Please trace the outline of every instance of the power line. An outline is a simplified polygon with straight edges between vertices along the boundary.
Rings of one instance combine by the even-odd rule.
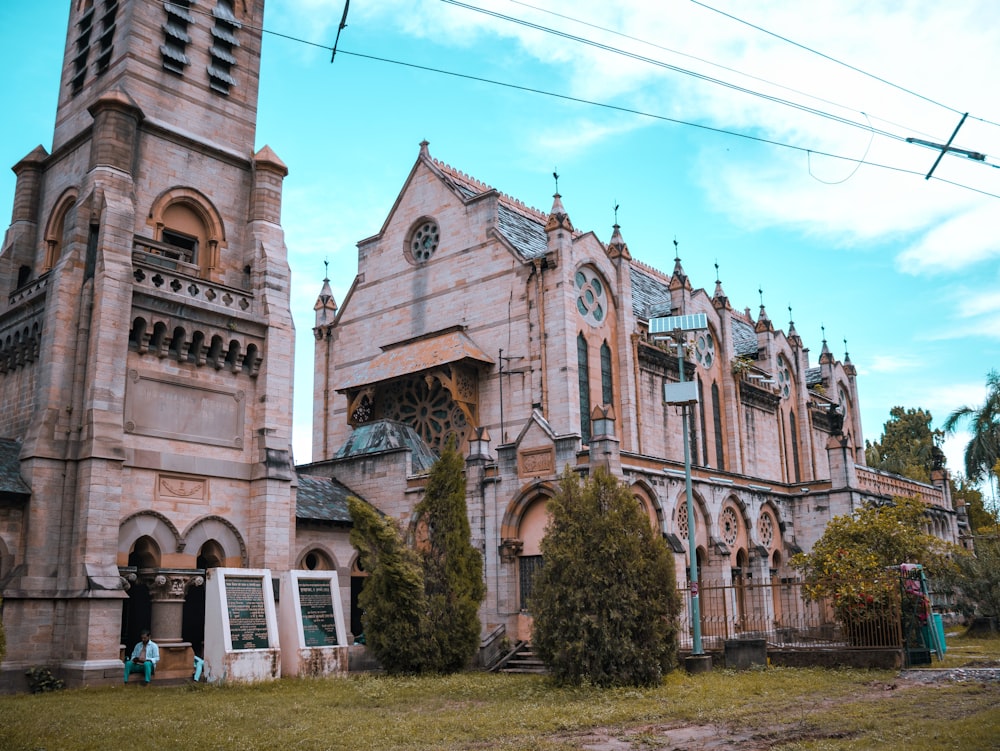
[[[597,107],[690,127],[802,152],[808,155],[816,155],[913,175],[924,176],[921,172],[886,164],[878,163],[817,150],[716,127],[647,112],[632,108],[589,100],[530,87],[392,59],[338,49],[339,54],[469,80]],[[301,44],[332,52],[333,47],[261,27],[243,24],[248,28]],[[1000,194],[991,193],[971,186],[934,176],[935,180],[991,197],[1000,198]],[[902,141],[901,137],[886,133],[887,137]],[[207,12],[193,7],[189,10],[211,15]],[[882,133],[874,129],[864,128],[871,132]]]
[[[756,30],[816,55],[903,92],[960,115],[964,114],[961,110],[957,109],[876,75],[826,54],[808,46],[776,33],[731,14],[708,5],[698,0],[690,0],[695,4],[713,12],[717,13]],[[973,119],[986,123],[999,125],[977,117]]]
[[[760,92],[704,74],[631,52],[539,24],[468,4],[457,0],[441,0],[442,2],[503,20],[595,48],[669,70],[772,102],[781,104],[843,124],[869,131],[873,128],[838,115],[833,114],[796,102]],[[882,129],[874,129],[876,133],[895,140],[904,141],[903,137]]]
[[[932,135],[920,130],[873,114],[860,111],[853,107],[758,76],[694,55],[677,50],[660,44],[575,17],[557,12],[519,0],[509,0],[511,3],[566,20],[600,31],[686,58],[805,97],[826,104],[846,110],[858,112],[867,119],[871,118],[910,132],[932,137]]]
[[[548,91],[536,88],[458,72],[361,53],[352,52],[341,49],[337,53],[354,57],[401,66],[502,87],[634,115],[690,127],[789,149],[813,155],[822,156],[923,177],[923,173],[918,171],[841,155],[715,127],[636,109]],[[1000,198],[1000,194],[995,194],[973,187],[934,176],[933,179],[991,197]]]

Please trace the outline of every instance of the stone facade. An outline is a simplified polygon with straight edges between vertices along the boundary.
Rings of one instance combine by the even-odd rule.
[[[54,665],[71,685],[121,680],[120,645],[135,643],[140,628],[151,626],[163,653],[158,676],[188,676],[204,624],[204,570],[211,566],[289,569],[295,535],[294,476],[290,455],[293,330],[289,306],[289,271],[280,220],[281,188],[287,169],[268,147],[253,153],[263,1],[214,0],[206,4],[96,0],[72,3],[52,153],[38,147],[13,168],[18,176],[12,218],[0,255],[0,436],[19,445],[20,474],[31,496],[0,496],[0,579],[8,652],[0,673],[0,686],[18,689],[26,666]]]
[[[409,465],[397,446],[378,452],[355,450],[355,436],[378,425],[406,424],[434,451],[453,435],[467,455],[467,500],[473,539],[483,552],[488,595],[481,612],[485,634],[502,625],[511,637],[528,638],[531,618],[525,606],[546,520],[544,505],[565,466],[585,474],[602,464],[630,485],[654,525],[674,547],[679,586],[686,582],[688,545],[682,407],[666,404],[664,387],[681,381],[677,345],[650,333],[650,319],[703,313],[708,328],[685,337],[684,380],[696,383],[701,398],[691,409],[690,441],[699,579],[727,583],[774,581],[794,575],[787,563],[793,553],[810,548],[833,516],[849,513],[867,499],[919,494],[928,502],[930,525],[940,536],[957,541],[961,518],[952,506],[945,475],[937,472],[933,487],[882,475],[865,467],[856,370],[848,358],[836,360],[824,341],[816,364],[790,321],[787,332],[776,329],[762,304],[757,315],[734,309],[717,279],[713,293],[693,286],[678,256],[668,274],[634,260],[617,224],[608,242],[575,228],[559,194],[548,213],[540,212],[431,157],[426,142],[379,233],[359,243],[358,272],[340,308],[326,283],[316,304],[313,444],[315,460],[308,471],[336,478],[411,531],[425,474]]]

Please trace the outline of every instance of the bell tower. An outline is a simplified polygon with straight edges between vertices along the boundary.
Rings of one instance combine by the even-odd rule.
[[[70,685],[119,681],[119,647],[150,626],[163,655],[157,671],[190,673],[191,653],[200,639],[198,592],[206,566],[288,569],[294,522],[291,452],[291,394],[294,336],[289,305],[290,276],[280,217],[285,165],[268,146],[254,150],[264,0],[68,0],[70,12],[51,154],[39,146],[13,167],[17,177],[12,219],[0,252],[0,456],[16,457],[0,473],[18,476],[20,492],[0,493],[0,584],[8,649],[0,681],[16,688],[26,665],[55,664]]]

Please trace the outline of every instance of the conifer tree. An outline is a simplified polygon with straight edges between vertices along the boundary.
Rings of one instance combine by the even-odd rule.
[[[368,504],[350,496],[348,504],[353,524],[349,541],[359,552],[361,568],[370,573],[359,598],[366,645],[380,665],[390,674],[422,672],[435,662],[434,655],[427,654],[431,643],[428,625],[428,607],[421,567],[416,553],[405,545],[393,520],[380,514]]]
[[[429,610],[429,620],[437,663],[432,669],[438,672],[453,672],[464,668],[478,649],[481,629],[477,610],[485,597],[482,557],[479,551],[473,547],[465,497],[464,461],[450,440],[432,469],[422,500],[415,509],[422,530],[426,528],[426,539],[418,540],[418,551],[422,560],[425,591]]]
[[[568,467],[562,476],[557,495],[548,502],[550,521],[541,544],[543,565],[535,581],[530,607],[534,620],[532,645],[559,684],[578,685],[585,680],[597,686],[656,685],[677,660],[677,619],[680,609],[673,564],[663,538],[656,533],[629,489],[605,470],[599,468],[592,478],[582,482]]]

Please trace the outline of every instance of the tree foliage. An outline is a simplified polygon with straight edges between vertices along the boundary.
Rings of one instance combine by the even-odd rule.
[[[975,541],[975,556],[966,554],[957,557],[959,593],[959,606],[966,615],[1000,618],[1000,535],[994,534],[978,536]]]
[[[405,545],[393,520],[380,514],[368,504],[350,496],[348,504],[353,524],[349,539],[359,553],[361,567],[369,573],[359,598],[366,645],[380,665],[390,674],[422,672],[433,662],[433,655],[427,654],[430,641],[427,598],[424,591],[423,573],[416,553]]]
[[[888,567],[906,563],[922,564],[928,577],[945,577],[954,573],[950,555],[956,552],[956,548],[925,532],[925,506],[919,499],[897,498],[890,504],[880,506],[866,505],[853,514],[835,517],[828,523],[822,536],[808,554],[799,554],[792,558],[791,565],[803,572],[806,591],[813,598],[829,597],[842,621],[847,612],[862,606],[884,603],[893,588],[898,588],[898,575]]]
[[[935,437],[940,436],[941,432],[931,430],[932,413],[919,408],[915,409],[896,406],[890,410],[890,419],[885,423],[882,439],[874,443],[866,441],[865,455],[868,466],[926,483],[930,482],[930,471],[940,459],[939,449],[935,447]]]
[[[951,494],[956,507],[960,504],[965,506],[970,528],[975,536],[997,532],[1000,522],[995,511],[986,509],[982,492],[961,475],[951,478]]]
[[[592,478],[582,482],[568,467],[561,478],[558,493],[548,502],[550,521],[541,544],[543,561],[529,606],[534,617],[532,644],[558,683],[576,685],[586,680],[597,686],[632,685],[656,685],[675,662],[677,649],[677,618],[680,608],[672,559],[661,536],[656,534],[630,490],[602,468]]]
[[[478,649],[481,629],[477,610],[485,597],[482,557],[479,551],[473,547],[465,497],[464,461],[450,441],[432,468],[423,498],[415,509],[421,529],[426,528],[426,539],[418,541],[418,549],[423,566],[424,586],[429,608],[429,621],[436,662],[431,668],[437,672],[454,672],[465,667]]]
[[[968,423],[971,433],[971,437],[964,454],[965,474],[972,482],[978,482],[991,475],[996,479],[1000,466],[1000,371],[992,370],[987,375],[987,398],[980,407],[963,406],[952,412],[944,422],[944,431],[954,432],[960,423]]]

